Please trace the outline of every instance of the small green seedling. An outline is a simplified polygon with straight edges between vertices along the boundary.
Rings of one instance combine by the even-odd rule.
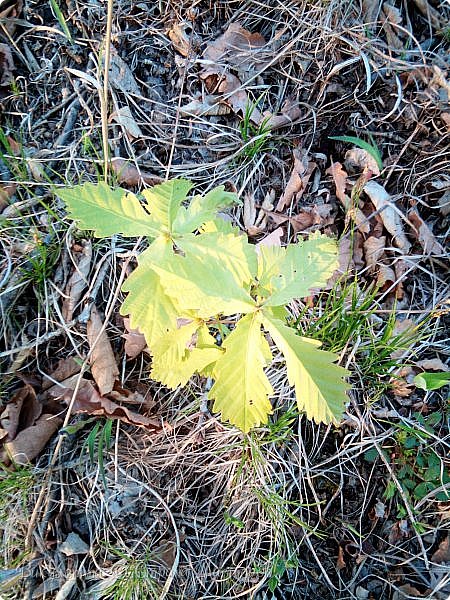
[[[449,384],[450,382],[450,371],[448,372],[434,372],[436,373],[424,372],[416,375],[414,379],[414,383],[418,388],[423,390],[427,392],[439,389]]]
[[[127,237],[145,236],[150,239],[149,247],[138,257],[138,266],[121,287],[128,295],[121,308],[121,315],[130,315],[131,326],[144,334],[152,356],[151,377],[172,389],[185,385],[194,373],[214,379],[209,397],[214,403],[213,409],[244,432],[267,422],[272,410],[269,398],[275,393],[264,369],[271,364],[273,356],[267,336],[278,346],[286,361],[288,381],[295,387],[298,409],[317,422],[331,423],[340,421],[347,399],[345,378],[349,372],[335,364],[338,355],[320,349],[320,342],[300,336],[286,324],[286,306],[292,299],[307,296],[312,288],[321,288],[338,266],[336,241],[324,235],[314,234],[308,240],[282,247],[256,247],[236,228],[216,215],[218,211],[236,202],[236,195],[217,187],[204,196],[196,195],[187,200],[193,183],[182,178],[163,183],[143,192],[144,204],[137,196],[122,189],[112,189],[104,183],[83,185],[59,190],[58,194],[65,202],[72,218],[78,221],[81,228],[93,230],[97,238],[120,234]],[[235,326],[225,338],[217,334],[224,322]]]

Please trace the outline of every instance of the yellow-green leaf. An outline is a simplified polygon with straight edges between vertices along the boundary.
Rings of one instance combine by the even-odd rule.
[[[187,195],[192,187],[192,182],[182,179],[174,179],[157,185],[152,188],[145,189],[142,193],[147,202],[148,208],[153,218],[161,225],[162,229],[171,232],[178,212],[182,202],[186,199]]]
[[[221,413],[222,419],[235,425],[244,432],[248,432],[252,427],[267,423],[268,415],[272,413],[272,407],[269,398],[273,393],[272,387],[263,369],[271,359],[271,354],[269,346],[261,330],[261,319],[259,313],[245,315],[237,324],[234,330],[225,340],[222,346],[225,350],[224,355],[216,362],[213,372],[215,382],[209,393],[209,397],[214,400],[213,410]]]
[[[262,264],[260,276],[264,282],[264,289],[271,289],[271,294],[264,303],[265,306],[278,306],[289,303],[292,299],[307,296],[312,288],[319,288],[324,286],[329,278],[338,266],[338,254],[337,245],[335,240],[317,232],[307,240],[287,246],[284,257],[280,261],[278,274],[276,274],[276,264],[275,255],[272,250],[271,259]],[[260,261],[264,259],[265,255],[264,251],[259,255],[263,257]]]
[[[209,365],[214,362],[222,355],[223,351],[214,345],[214,338],[209,335],[208,328],[204,325],[199,327],[199,321],[193,321],[176,329],[170,332],[156,343],[153,348],[153,355],[151,377],[156,380],[173,389],[179,386],[184,386],[194,373],[201,372]]]
[[[181,314],[173,299],[167,295],[160,282],[158,274],[154,271],[153,266],[156,262],[167,260],[174,256],[171,243],[163,238],[158,238],[138,257],[138,266],[125,281],[121,289],[129,294],[121,306],[120,315],[130,315],[130,324],[132,328],[137,328],[144,335],[150,350],[155,343],[169,331],[176,328],[177,319]]]
[[[346,391],[349,387],[343,379],[350,373],[343,368],[335,364],[338,357],[333,353],[326,351],[320,350],[321,343],[315,340],[298,336],[294,330],[276,319],[268,311],[264,311],[263,324],[264,328],[268,330],[273,340],[282,353],[286,362],[288,379],[291,386],[294,386],[299,410],[304,411],[309,419],[313,419],[318,423],[337,423],[342,417],[347,398]]]
[[[188,207],[180,207],[179,211],[173,224],[173,231],[177,234],[189,233],[198,229],[202,224],[215,218],[217,211],[238,201],[236,194],[224,191],[224,186],[219,186],[208,192],[205,196],[197,195],[192,199]]]
[[[80,229],[93,230],[96,237],[105,237],[118,234],[128,237],[149,236],[155,237],[159,232],[159,226],[145,210],[135,195],[120,188],[112,189],[103,181],[97,184],[87,183],[72,187],[60,188],[55,192],[65,203],[70,217],[77,221]]]
[[[225,254],[219,267],[215,258],[217,250],[211,251],[212,259],[208,260],[208,251],[204,246],[202,252],[186,254],[186,256],[177,255],[167,262],[162,261],[154,266],[155,271],[159,274],[161,283],[167,294],[186,310],[195,310],[200,318],[208,318],[217,314],[231,315],[237,313],[246,313],[255,310],[255,303],[247,290],[236,279],[233,273],[236,267],[231,264],[231,259]]]

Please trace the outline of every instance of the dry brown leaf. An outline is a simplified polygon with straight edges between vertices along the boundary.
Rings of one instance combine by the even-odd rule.
[[[369,233],[370,229],[370,226],[365,216],[359,208],[355,208],[350,197],[346,193],[346,188],[348,175],[339,162],[335,162],[327,169],[326,173],[332,175],[336,189],[336,195],[346,210],[347,216],[354,215],[355,222],[359,230],[363,233]]]
[[[245,114],[249,105],[249,101],[247,93],[242,87],[240,80],[236,76],[231,73],[219,73],[213,69],[203,70],[200,76],[205,82],[206,87],[211,94],[221,94],[225,103],[231,106],[234,112]],[[258,124],[262,118],[260,111],[255,106],[250,116],[251,121]]]
[[[440,117],[446,126],[447,132],[450,132],[450,112],[441,112]]]
[[[126,94],[133,94],[141,97],[141,92],[132,72],[128,65],[119,55],[115,50],[111,54],[110,60],[109,77],[111,85],[116,89]]]
[[[424,598],[425,596],[415,587],[409,584],[405,584],[398,587],[394,592],[392,596],[392,600],[405,600],[411,597]],[[428,593],[425,595],[428,596]]]
[[[69,280],[65,291],[66,295],[63,301],[62,310],[62,314],[66,322],[72,321],[74,311],[77,304],[81,297],[83,291],[88,283],[88,277],[90,270],[92,255],[92,244],[90,240],[82,240],[81,245],[81,253],[77,255],[78,263]]]
[[[260,246],[281,246],[281,239],[284,234],[283,228],[279,227],[266,236],[257,243],[255,247],[257,251]]]
[[[302,231],[314,226],[316,228],[322,228],[333,223],[335,219],[331,216],[332,210],[332,206],[329,204],[316,204],[314,205],[305,207],[297,214],[289,218],[289,220],[293,227],[295,233]]]
[[[14,439],[19,431],[27,428],[34,424],[41,414],[42,410],[42,406],[36,397],[33,387],[27,384],[16,392],[10,401],[4,407],[0,417],[0,438],[6,441],[10,441]]]
[[[13,72],[15,69],[14,63],[12,55],[10,48],[7,44],[0,43],[0,87],[7,87],[12,83],[14,79]]]
[[[110,119],[115,121],[120,125],[132,139],[143,138],[143,133],[133,116],[131,110],[129,106],[125,106],[120,108],[116,112],[112,113]]]
[[[364,252],[366,263],[373,273],[376,269],[378,264],[384,253],[386,245],[386,237],[384,236],[378,238],[374,236],[369,236],[364,242]]]
[[[344,552],[343,548],[339,544],[338,550],[338,554],[336,562],[336,569],[339,571],[345,568],[346,567],[346,563],[344,557]]]
[[[203,54],[203,59],[221,67],[222,71],[224,66],[229,65],[243,73],[251,71],[257,68],[262,68],[267,61],[267,57],[261,56],[261,50],[266,44],[264,37],[258,33],[251,33],[245,29],[238,23],[231,23],[225,32],[207,46]]]
[[[91,352],[90,357],[91,372],[94,379],[102,396],[112,391],[117,376],[119,372],[109,338],[105,330],[102,331],[103,324],[95,305],[91,309],[90,318],[87,323],[87,336]]]
[[[16,20],[19,16],[22,11],[23,7],[23,0],[15,0],[12,4],[8,2],[5,8],[2,7],[2,2],[0,2],[0,19],[2,22],[2,26],[9,34],[12,38],[16,28]]]
[[[174,23],[167,33],[168,36],[171,41],[174,48],[180,54],[184,57],[188,57],[192,52],[194,44],[195,37],[186,33],[186,29],[191,28],[191,25],[188,23]]]
[[[91,382],[83,379],[79,386],[72,410],[75,413],[85,413],[97,416],[103,416],[108,418],[117,419],[129,424],[138,426],[153,431],[161,430],[162,426],[159,420],[150,418],[130,410],[126,407],[121,406],[106,397],[100,395]],[[62,397],[68,405],[70,403],[73,393],[73,389],[66,389]]]
[[[42,390],[45,391],[55,386],[54,381],[61,382],[79,373],[81,369],[80,363],[72,357],[68,357],[59,361],[56,368],[49,374],[49,378],[44,380],[42,384]]]
[[[295,100],[287,99],[282,106],[279,114],[270,115],[270,113],[264,113],[261,117],[260,123],[264,123],[264,127],[273,130],[289,125],[297,121],[301,118],[302,112],[299,104]]]
[[[363,149],[358,147],[354,147],[347,151],[345,155],[345,159],[344,163],[347,169],[365,169],[369,171],[376,176],[380,175],[380,170],[377,163],[375,159],[370,153]]]
[[[364,186],[364,191],[369,197],[375,208],[380,215],[386,230],[392,235],[395,245],[401,250],[403,254],[407,254],[411,246],[405,235],[401,219],[398,210],[394,208],[394,202],[392,202],[390,194],[378,183],[374,181],[368,181]]]
[[[430,21],[433,27],[439,30],[444,28],[446,22],[441,21],[441,17],[439,12],[432,6],[431,6],[427,0],[413,0],[417,7],[422,13],[426,19]]]
[[[444,250],[440,243],[436,239],[431,230],[423,220],[415,209],[413,209],[408,212],[408,218],[409,220],[415,228],[415,233],[426,255],[439,255],[444,254]]]
[[[449,368],[443,361],[438,358],[429,359],[417,361],[415,364],[419,367],[426,371],[429,370],[447,372]]]
[[[448,534],[440,543],[438,549],[432,554],[431,561],[438,564],[450,563],[450,546],[449,544],[450,538]]]
[[[310,164],[307,154],[304,150],[293,149],[294,165],[288,182],[285,189],[276,206],[276,211],[280,212],[291,203],[294,198],[299,199],[303,194],[310,177],[316,167],[316,163],[312,162]]]
[[[206,95],[203,100],[195,99],[180,108],[180,112],[185,115],[191,115],[214,116],[229,114],[231,111],[231,107],[218,99],[216,96],[210,95]]]
[[[26,465],[40,454],[53,434],[55,433],[62,423],[62,419],[49,414],[44,414],[37,420],[35,424],[23,430],[11,441],[6,443],[4,447],[9,458],[13,463],[21,465]]]
[[[129,186],[136,186],[143,182],[149,185],[155,185],[162,182],[162,178],[158,176],[143,170],[139,170],[127,160],[120,158],[113,158],[111,162],[111,167],[117,177],[119,183],[124,183]]]
[[[124,349],[127,356],[131,359],[136,358],[147,346],[147,344],[144,335],[137,330],[130,327],[130,320],[127,316],[124,319],[124,327],[128,331],[121,336],[125,339]]]
[[[249,234],[250,235],[256,235],[260,232],[259,228],[254,228],[254,226],[257,214],[256,205],[254,197],[252,193],[246,193],[244,197],[243,206],[243,220],[244,226]]]

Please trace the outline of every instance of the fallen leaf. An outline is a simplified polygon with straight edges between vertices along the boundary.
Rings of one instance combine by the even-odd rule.
[[[229,65],[242,73],[250,72],[257,68],[262,68],[267,61],[267,57],[261,54],[261,50],[266,44],[264,37],[258,33],[251,33],[236,22],[230,24],[226,31],[215,40],[208,44],[203,54],[203,59],[221,67]]]
[[[110,59],[109,79],[112,86],[116,89],[126,94],[133,94],[141,97],[141,92],[132,72],[128,65],[119,55],[116,51],[112,51]]]
[[[302,115],[302,111],[299,104],[294,99],[287,99],[282,106],[280,113],[272,114],[264,112],[259,123],[264,123],[264,127],[271,130],[275,130],[298,121]]]
[[[408,539],[411,535],[411,531],[408,524],[408,520],[401,520],[394,523],[389,534],[389,543],[394,545],[398,542]]]
[[[449,370],[449,368],[443,361],[438,358],[428,359],[417,361],[415,364],[419,367],[425,371],[431,370],[436,371],[440,371],[445,372]]]
[[[378,183],[374,181],[368,181],[364,186],[364,191],[369,197],[375,208],[380,215],[386,230],[392,235],[395,245],[401,250],[403,254],[407,254],[411,246],[405,235],[401,219],[398,210],[394,208],[395,204],[391,199],[390,194]]]
[[[235,113],[242,113],[244,116],[250,104],[247,93],[243,88],[241,82],[238,77],[231,73],[218,73],[213,69],[201,71],[200,76],[205,82],[210,93],[222,94],[222,101],[230,106]],[[250,120],[257,124],[261,121],[262,117],[260,111],[254,106],[250,116]]]
[[[293,227],[295,233],[309,229],[311,227],[322,228],[333,223],[334,219],[331,215],[333,208],[330,204],[316,204],[314,205],[305,207],[296,214],[290,217],[289,220]]]
[[[82,540],[80,536],[74,532],[70,532],[67,536],[64,542],[58,545],[58,550],[67,556],[71,556],[81,554],[86,554],[89,552],[90,548],[88,544]]]
[[[415,234],[426,255],[440,255],[444,254],[444,250],[440,243],[436,239],[431,230],[423,220],[415,209],[413,209],[408,212],[408,218],[409,220],[415,228]]]
[[[33,386],[26,385],[15,393],[10,401],[4,407],[0,417],[0,439],[7,441],[13,440],[19,432],[33,425],[42,413],[42,407],[40,403],[37,399]]]
[[[384,518],[386,513],[386,505],[378,499],[377,501],[374,508],[374,512],[375,516],[379,519]]]
[[[336,562],[336,569],[339,571],[345,568],[346,567],[346,563],[344,557],[344,551],[341,545],[339,545],[338,550],[338,556]]]
[[[392,596],[392,600],[405,600],[412,597],[423,598],[425,597],[417,588],[409,584],[405,584],[398,587],[394,592]],[[427,598],[429,593],[426,593]]]
[[[125,106],[120,108],[112,114],[110,118],[119,124],[126,132],[132,139],[136,139],[144,137],[142,131],[132,115],[131,110],[129,106]]]
[[[159,431],[162,427],[159,420],[150,418],[130,410],[126,407],[120,405],[104,396],[101,396],[90,381],[83,379],[80,384],[77,393],[72,409],[73,413],[86,413],[92,415],[101,416],[113,419],[117,419],[123,422],[153,431]],[[62,396],[62,400],[69,404],[71,401],[74,389],[66,388]],[[76,382],[73,382],[73,388]]]
[[[130,327],[130,320],[127,316],[124,319],[124,327],[128,331],[121,336],[125,339],[124,349],[127,356],[131,359],[136,358],[147,346],[147,344],[144,335],[137,330]]]
[[[7,2],[5,8],[0,6],[0,20],[2,22],[2,26],[9,34],[12,38],[16,28],[16,20],[19,16],[23,8],[23,0],[16,0],[11,3]],[[3,4],[0,1],[0,5]]]
[[[339,162],[335,162],[327,169],[326,173],[332,175],[336,189],[336,195],[346,210],[347,215],[353,216],[358,229],[363,233],[369,233],[370,229],[370,226],[365,216],[360,209],[353,206],[352,199],[346,193],[346,188],[348,175]]]
[[[412,0],[417,7],[422,13],[427,21],[429,20],[434,28],[438,29],[443,29],[445,26],[445,22],[441,21],[441,17],[439,12],[432,6],[431,6],[427,0]]]
[[[344,163],[347,169],[365,169],[369,171],[376,176],[380,175],[380,170],[378,166],[377,162],[373,156],[368,152],[362,148],[354,147],[347,151],[345,155],[345,159]]]
[[[81,252],[77,253],[78,264],[75,266],[74,271],[68,281],[62,306],[62,315],[66,322],[72,321],[74,311],[83,291],[88,284],[88,277],[90,270],[92,255],[92,242],[89,240],[82,240],[81,245]]]
[[[448,534],[440,543],[438,549],[432,554],[431,561],[438,564],[450,563],[450,548],[449,544],[450,538]]]
[[[180,109],[181,114],[188,115],[215,116],[229,114],[231,111],[231,107],[218,99],[216,96],[208,95],[201,100],[196,98],[186,105],[182,106]]]
[[[81,369],[80,363],[72,357],[69,357],[64,359],[60,359],[58,363],[56,368],[49,374],[48,378],[44,378],[42,385],[42,390],[46,391],[55,386],[54,382],[61,382],[79,373]]]
[[[102,331],[103,324],[95,305],[91,309],[90,318],[87,323],[87,336],[91,352],[90,357],[91,372],[94,379],[102,396],[112,391],[117,376],[119,372],[109,338],[105,330]]]
[[[12,441],[5,443],[4,448],[11,462],[21,465],[26,465],[39,455],[46,445],[52,436],[62,424],[62,419],[53,415],[47,414],[43,414],[36,422],[35,424],[19,432]]]
[[[378,238],[374,236],[369,236],[364,242],[364,252],[366,263],[369,268],[371,272],[375,272],[379,262],[383,255],[385,250],[386,244],[386,237],[384,236]]]
[[[186,34],[186,28],[191,28],[191,25],[187,23],[177,23],[179,22],[173,24],[171,28],[168,30],[167,34],[172,43],[174,49],[178,52],[184,57],[188,57],[192,53],[193,47],[194,36]]]
[[[8,86],[12,83],[14,79],[13,72],[15,69],[14,63],[12,55],[10,48],[7,44],[0,43],[0,87],[4,87]]]
[[[281,239],[284,234],[283,228],[279,227],[266,236],[257,243],[255,247],[257,251],[260,246],[281,246]]]
[[[257,213],[255,200],[253,194],[247,192],[244,197],[243,206],[243,223],[249,235],[256,235],[260,232],[259,228],[254,229],[254,224],[256,219]]]
[[[143,182],[149,185],[155,185],[162,182],[162,178],[146,171],[138,169],[128,161],[118,157],[111,160],[111,168],[116,175],[119,183],[124,183],[130,186],[136,186]]]
[[[291,203],[293,199],[299,200],[303,194],[307,184],[317,164],[309,161],[307,154],[304,150],[294,149],[293,151],[294,163],[293,169],[285,189],[276,206],[276,211],[280,212]]]

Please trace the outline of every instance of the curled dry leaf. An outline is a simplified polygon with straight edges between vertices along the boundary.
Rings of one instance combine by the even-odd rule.
[[[376,176],[380,175],[380,170],[378,166],[377,162],[371,154],[365,150],[357,147],[354,147],[347,151],[345,155],[345,159],[344,163],[347,169],[365,169],[369,171]]]
[[[124,327],[128,331],[121,336],[125,339],[125,343],[124,347],[126,355],[131,359],[136,358],[147,346],[147,344],[144,335],[137,330],[130,327],[130,320],[127,316],[124,319]]]
[[[81,369],[81,365],[79,361],[75,360],[72,356],[59,361],[56,368],[49,374],[48,378],[44,378],[42,385],[42,390],[45,391],[55,387],[54,382],[62,382],[67,379],[79,373]]]
[[[0,43],[0,87],[5,87],[10,85],[14,79],[13,72],[15,69],[14,63],[12,55],[10,48],[7,44]]]
[[[271,116],[270,113],[264,113],[260,120],[261,124],[264,120],[264,127],[271,130],[275,130],[298,121],[302,117],[302,112],[299,104],[295,101],[291,99],[287,99],[282,106],[280,113]]]
[[[111,85],[118,90],[126,94],[132,94],[141,96],[141,92],[132,72],[127,63],[115,51],[111,53],[109,75]]]
[[[378,238],[374,236],[369,236],[364,242],[364,252],[366,263],[369,268],[371,272],[375,272],[379,262],[383,255],[385,250],[386,244],[386,237],[384,236]]]
[[[359,208],[354,207],[351,198],[346,193],[346,188],[348,175],[339,162],[335,162],[327,169],[326,173],[332,175],[336,189],[336,195],[346,210],[347,217],[353,216],[358,229],[363,233],[369,233],[370,229],[370,226],[365,216]]]
[[[249,234],[250,235],[256,235],[260,233],[260,229],[254,226],[257,214],[255,199],[253,193],[246,193],[244,197],[243,208],[243,220],[244,226]]]
[[[215,96],[211,95],[206,95],[203,100],[195,99],[180,108],[180,112],[185,115],[191,115],[214,116],[228,114],[232,111],[230,106],[222,102]]]
[[[55,433],[62,423],[62,419],[50,414],[43,414],[34,424],[18,433],[16,437],[12,441],[5,443],[4,448],[9,458],[13,463],[21,465],[26,465],[39,455],[46,445],[53,434]]]
[[[411,245],[407,239],[404,231],[399,211],[395,208],[395,204],[392,202],[390,194],[378,183],[374,181],[368,181],[364,186],[364,192],[368,195],[374,206],[380,215],[386,229],[392,236],[395,244],[405,255],[409,250]]]
[[[241,73],[249,72],[257,68],[262,68],[268,58],[261,56],[261,50],[266,44],[264,37],[258,33],[252,33],[245,29],[238,23],[231,23],[225,32],[207,46],[203,54],[203,59],[221,67],[229,65],[236,69]]]
[[[294,159],[294,166],[284,192],[277,204],[276,209],[279,213],[295,199],[300,199],[304,192],[308,182],[317,164],[309,161],[307,154],[304,150],[294,149],[293,153]]]
[[[42,406],[36,397],[36,394],[32,386],[26,384],[23,388],[19,389],[13,396],[11,400],[4,407],[0,416],[0,440],[10,441],[14,439],[19,431],[27,428],[34,424],[41,414],[42,410]]]
[[[62,310],[62,314],[66,322],[71,321],[76,306],[81,297],[83,291],[88,283],[88,277],[90,270],[92,255],[92,244],[90,240],[83,240],[81,243],[81,252],[77,255],[78,263],[68,282],[66,289],[66,296],[63,301]]]
[[[438,564],[450,563],[450,544],[449,546],[450,537],[448,534],[440,543],[438,549],[432,554],[431,561]]]
[[[119,124],[125,131],[130,137],[134,139],[141,138],[143,135],[142,131],[132,115],[131,110],[129,106],[124,106],[112,114],[110,118]]]
[[[415,234],[426,255],[439,255],[444,254],[444,250],[440,243],[436,239],[431,230],[423,220],[415,209],[413,209],[408,212],[408,219],[415,228]]]
[[[199,44],[199,40],[194,32],[187,33],[187,30],[192,28],[191,24],[186,22],[177,22],[172,25],[167,34],[175,50],[184,57],[188,57]]]
[[[449,367],[439,358],[435,358],[433,359],[428,359],[417,361],[415,364],[419,367],[425,371],[431,370],[434,371],[438,371],[445,372],[449,371]]]
[[[224,97],[222,101],[229,105],[235,113],[242,113],[244,116],[249,105],[249,101],[247,93],[242,87],[240,80],[236,76],[231,73],[222,73],[218,74],[215,69],[209,69],[202,72],[200,76],[205,82],[206,87],[211,94],[220,94]],[[255,123],[259,123],[262,118],[260,111],[254,107],[249,119]]]
[[[162,182],[162,178],[146,171],[138,169],[128,161],[122,158],[117,157],[112,159],[111,163],[111,167],[117,177],[119,183],[124,183],[129,186],[136,186],[143,182],[149,185],[155,185]]]
[[[90,317],[87,324],[87,336],[91,352],[90,357],[91,372],[102,396],[112,391],[114,384],[119,372],[110,341],[106,332],[103,328],[103,323],[95,306],[92,306]]]
[[[153,419],[132,411],[126,407],[120,405],[106,397],[100,395],[90,381],[83,379],[80,384],[73,404],[72,413],[87,413],[87,414],[121,420],[122,422],[141,427],[151,431],[159,431],[162,427],[161,423],[157,419]],[[66,388],[61,398],[68,404],[72,401],[73,389]],[[75,387],[75,381],[72,386]]]

